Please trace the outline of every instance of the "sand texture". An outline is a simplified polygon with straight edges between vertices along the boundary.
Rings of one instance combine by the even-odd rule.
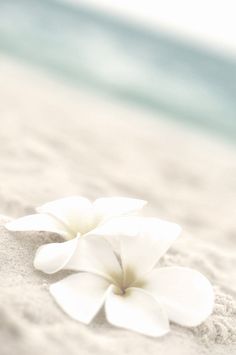
[[[115,104],[104,98],[97,98],[49,78],[44,74],[2,56],[0,62],[0,212],[0,323],[0,355],[40,355],[46,352],[50,355],[122,354],[133,355],[155,355],[236,354],[236,226],[235,222],[236,202],[236,151],[234,146],[160,119],[153,114]],[[172,332],[164,337],[155,339],[109,326],[102,311],[89,327],[69,319],[57,306],[48,294],[48,285],[64,276],[63,271],[50,277],[33,269],[32,261],[37,247],[43,243],[59,240],[58,236],[47,233],[10,233],[3,227],[6,220],[33,212],[34,208],[42,203],[72,194],[79,194],[92,198],[117,195],[144,198],[150,202],[143,214],[161,217],[179,223],[184,231],[180,239],[161,262],[166,265],[181,265],[193,267],[202,272],[209,278],[214,286],[216,297],[214,313],[205,323],[196,328],[188,329],[172,324]]]

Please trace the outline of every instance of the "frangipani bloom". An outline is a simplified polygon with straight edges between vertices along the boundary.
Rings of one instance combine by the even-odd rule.
[[[157,267],[158,261],[169,248],[180,233],[180,229],[177,225],[154,218],[127,217],[118,219],[115,223],[125,229],[133,222],[133,226],[126,235],[123,233],[116,236],[119,243],[119,254],[115,253],[109,241],[101,236],[93,235],[78,240],[76,249],[66,268],[79,271],[51,285],[50,292],[60,306],[69,316],[78,321],[89,324],[104,304],[106,318],[111,324],[147,335],[156,337],[166,334],[169,330],[169,320],[184,326],[197,326],[211,314],[214,303],[214,296],[212,288],[208,280],[199,272],[189,268],[175,266],[167,267]],[[135,229],[141,232],[135,234]]]
[[[76,247],[78,239],[82,236],[89,235],[94,229],[99,230],[99,227],[103,226],[105,222],[114,217],[137,213],[147,202],[142,200],[122,197],[100,198],[91,203],[87,198],[77,196],[73,196],[60,199],[47,203],[36,209],[38,213],[20,218],[12,221],[6,224],[7,229],[13,231],[46,231],[56,233],[62,236],[66,241],[62,243],[52,243],[41,246],[38,250],[35,257],[34,264],[36,268],[47,273],[53,273],[58,271],[64,267],[70,259]]]

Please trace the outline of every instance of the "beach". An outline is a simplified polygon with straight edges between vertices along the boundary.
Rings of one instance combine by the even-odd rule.
[[[169,118],[108,99],[105,95],[98,96],[81,88],[68,85],[45,73],[6,56],[0,55],[0,143],[0,208],[1,220],[0,265],[0,325],[1,355],[22,354],[37,355],[46,350],[50,355],[71,354],[138,354],[173,354],[177,355],[214,354],[236,354],[236,228],[235,221],[236,205],[236,146],[224,140],[174,122]],[[93,200],[103,196],[126,196],[146,199],[148,203],[143,215],[158,217],[178,223],[184,228],[182,235],[162,261],[164,265],[179,265],[193,267],[206,275],[214,286],[216,298],[214,311],[207,321],[198,327],[189,329],[172,324],[172,332],[162,338],[154,339],[110,326],[106,321],[102,311],[90,325],[86,326],[72,320],[55,304],[48,291],[49,284],[64,277],[64,272],[49,276],[35,270],[32,263],[37,247],[47,242],[61,240],[58,236],[47,233],[9,233],[3,224],[10,219],[32,213],[36,207],[50,200],[72,195],[83,195]]]

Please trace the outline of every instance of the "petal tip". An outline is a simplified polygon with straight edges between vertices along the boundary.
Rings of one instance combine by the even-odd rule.
[[[49,244],[45,244],[45,245],[40,246],[37,250],[35,254],[34,260],[33,261],[33,265],[36,270],[43,272],[47,274],[52,274],[60,270],[57,270],[59,269],[53,270],[47,267],[47,264],[45,267],[45,263],[42,259],[42,255],[44,247],[48,245]]]
[[[26,229],[24,230],[21,226],[20,228],[17,222],[16,224],[17,220],[13,220],[13,221],[8,222],[4,225],[5,227],[8,231],[16,232],[29,231]]]
[[[170,332],[170,327],[169,325],[161,330],[159,328],[158,330],[146,331],[138,329],[132,329],[131,327],[127,326],[127,327],[123,325],[119,325],[110,318],[107,312],[106,313],[106,318],[108,323],[115,327],[122,329],[126,329],[133,332],[138,333],[142,335],[154,338],[156,338],[164,336]],[[105,309],[106,311],[106,308]]]
[[[50,243],[42,245],[37,249],[33,263],[34,267],[38,270],[43,272],[47,274],[53,274],[65,268],[73,252],[76,245],[77,240],[75,239],[66,242],[58,243]]]
[[[4,226],[7,230],[12,231],[16,230],[14,229],[14,225],[13,222],[7,222]]]

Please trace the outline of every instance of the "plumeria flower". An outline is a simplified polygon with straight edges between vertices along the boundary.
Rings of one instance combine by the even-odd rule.
[[[155,337],[165,335],[169,330],[169,320],[184,326],[191,327],[199,325],[211,314],[214,303],[214,296],[211,284],[201,273],[192,269],[178,266],[164,267],[158,267],[158,262],[178,236],[181,228],[175,224],[153,218],[124,217],[116,220],[114,225],[121,225],[116,237],[119,242],[119,253],[115,253],[110,242],[100,235],[92,235],[78,240],[77,247],[66,268],[79,271],[51,285],[49,290],[57,303],[70,317],[85,324],[89,324],[103,305],[108,322],[115,326],[135,331],[146,335]],[[128,233],[124,234],[125,229]]]
[[[61,243],[53,243],[42,245],[37,251],[34,262],[34,266],[38,269],[47,273],[53,273],[58,271],[65,267],[69,261],[76,247],[78,239],[88,235],[95,230],[99,233],[99,227],[104,227],[105,222],[113,218],[118,216],[137,213],[147,202],[142,200],[122,197],[100,198],[91,203],[87,198],[77,196],[73,196],[60,199],[47,203],[36,209],[37,213],[14,220],[6,224],[7,229],[13,231],[46,231],[56,233],[63,237],[65,241]]]

